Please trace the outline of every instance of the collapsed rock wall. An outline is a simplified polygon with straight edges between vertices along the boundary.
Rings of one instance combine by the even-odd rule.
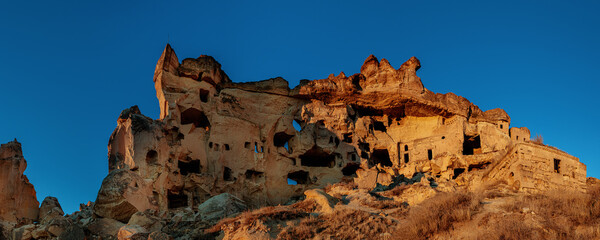
[[[126,221],[133,212],[148,209],[168,210],[183,207],[196,207],[210,197],[225,192],[234,194],[253,206],[284,203],[292,197],[301,196],[306,189],[320,188],[343,179],[354,180],[363,188],[373,189],[377,184],[389,184],[395,176],[427,172],[434,176],[436,182],[453,181],[464,185],[506,179],[506,163],[519,169],[509,172],[519,179],[521,189],[545,189],[528,183],[540,179],[548,185],[564,186],[585,184],[585,166],[569,154],[521,144],[529,140],[529,129],[510,128],[510,117],[501,109],[483,111],[464,98],[451,93],[445,94],[433,93],[425,88],[416,73],[420,66],[419,60],[413,57],[396,70],[383,58],[380,62],[373,56],[368,57],[359,73],[349,76],[342,73],[323,79],[303,82],[292,90],[284,79],[276,78],[258,82],[236,83],[231,81],[212,57],[207,56],[179,61],[172,48],[168,45],[157,63],[154,80],[161,111],[159,120],[153,120],[142,115],[136,107],[124,110],[109,142],[109,176],[104,181],[95,206],[98,215]],[[537,157],[563,160],[562,171],[577,173],[558,177],[546,165],[529,164]],[[531,151],[530,157],[511,154],[517,143],[522,151]]]
[[[26,161],[23,156],[21,145],[17,140],[0,145],[0,221],[17,222],[23,219],[32,220],[37,220],[39,211],[38,207],[39,203],[36,198],[36,193],[34,187],[29,181],[27,177],[23,174],[27,166]]]

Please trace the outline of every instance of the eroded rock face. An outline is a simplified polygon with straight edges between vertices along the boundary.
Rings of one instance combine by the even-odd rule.
[[[576,158],[553,148],[529,142],[529,130],[525,128],[510,128],[510,117],[502,108],[483,111],[466,99],[451,93],[444,94],[434,93],[426,89],[417,74],[421,62],[413,56],[396,70],[387,60],[369,56],[357,74],[347,76],[343,73],[319,80],[303,81],[293,90],[283,78],[275,78],[258,82],[234,83],[228,78],[214,58],[205,56],[180,62],[172,48],[167,45],[156,67],[154,80],[161,111],[159,120],[153,120],[142,115],[136,106],[122,112],[109,143],[109,178],[127,175],[127,181],[104,180],[95,208],[98,215],[119,219],[124,222],[135,212],[147,209],[172,210],[180,208],[195,209],[210,197],[226,192],[234,195],[251,206],[286,203],[290,198],[302,196],[306,189],[320,188],[343,179],[356,181],[359,187],[369,190],[390,184],[401,175],[409,177],[426,172],[436,183],[473,187],[485,181],[508,180],[520,190],[532,191],[567,186],[577,188],[585,184],[586,167]]]
[[[16,222],[22,219],[37,220],[39,211],[38,207],[39,203],[36,198],[36,193],[33,186],[24,174],[27,164],[22,154],[21,144],[15,140],[0,146],[0,221]]]

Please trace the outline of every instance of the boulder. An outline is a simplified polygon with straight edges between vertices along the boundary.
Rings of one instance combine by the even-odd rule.
[[[151,186],[147,185],[140,176],[127,169],[119,169],[111,172],[103,181],[94,205],[94,213],[101,217],[115,219],[124,223],[128,221],[133,214],[139,211],[155,208],[151,200],[147,196],[152,196],[152,191]]]
[[[324,213],[332,213],[335,206],[335,205],[339,200],[326,193],[326,192],[321,189],[312,189],[304,192],[305,195],[307,200],[311,199],[316,201],[315,202],[320,206],[320,211]]]
[[[198,207],[198,213],[202,220],[209,221],[215,221],[232,215],[243,211],[247,209],[247,207],[243,201],[231,194],[227,193],[223,193],[213,197],[209,199],[203,203]]]

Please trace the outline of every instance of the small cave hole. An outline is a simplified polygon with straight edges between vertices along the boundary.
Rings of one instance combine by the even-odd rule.
[[[187,207],[188,205],[188,197],[183,192],[179,193],[178,194],[169,192],[167,197],[168,203],[168,207],[169,209],[173,209],[183,207]]]
[[[287,175],[288,183],[289,185],[304,184],[309,184],[310,182],[309,176],[309,172],[300,170],[301,171],[298,171],[292,172]],[[290,184],[290,182],[292,183],[296,183],[294,184]]]
[[[475,136],[472,136],[464,135],[463,150],[463,155],[472,155],[481,153],[481,146],[480,137],[479,135]]]
[[[207,101],[208,103],[208,99],[209,91],[204,89],[200,89],[199,93],[200,97],[200,99],[201,101],[206,103]]]
[[[409,161],[409,155],[410,154],[406,153],[404,155],[404,163],[408,163]]]
[[[230,148],[229,144],[224,144],[224,147],[227,152],[228,150],[229,152]]]
[[[232,170],[230,168],[226,167],[224,167],[223,172],[223,180],[228,181],[234,181],[233,174],[232,175]]]
[[[301,130],[302,132],[302,127],[299,121],[298,120],[294,120],[292,123],[292,124],[296,131],[300,132]]]
[[[560,173],[560,164],[561,160],[557,159],[555,159],[553,160],[554,166],[554,172],[556,173]]]
[[[387,129],[383,122],[377,121],[375,121],[373,126],[374,130],[384,132],[388,131],[387,130]]]
[[[371,157],[371,161],[372,165],[375,165],[380,164],[383,166],[391,166],[393,165],[390,159],[389,154],[387,149],[374,149]]]
[[[244,175],[246,176],[244,177],[248,180],[256,181],[264,177],[264,173],[262,172],[257,171],[253,170],[247,170]]]
[[[290,135],[284,132],[279,132],[274,135],[273,140],[274,146],[279,147],[284,147],[293,136],[294,135]]]
[[[181,161],[178,161],[178,168],[180,169],[180,173],[183,175],[187,175],[190,173],[200,173],[200,160],[183,161],[179,160]]]
[[[155,150],[151,150],[147,152],[146,161],[149,164],[156,164],[158,160],[158,154]]]
[[[343,175],[346,176],[351,176],[355,175],[357,170],[360,168],[360,164],[354,163],[348,163],[342,170]]]
[[[251,147],[250,148],[251,144],[250,146],[251,143],[249,142],[245,142],[244,145],[245,148],[250,149]]]
[[[194,124],[195,127],[200,128],[204,128],[208,130],[210,127],[210,123],[206,115],[201,111],[197,109],[193,108],[189,108],[181,113],[181,124],[183,125],[190,124]]]
[[[456,179],[459,175],[463,173],[466,170],[463,168],[456,168],[453,170],[454,174],[452,178],[452,179]]]
[[[432,160],[433,158],[433,156],[432,149],[428,149],[428,160]]]
[[[301,161],[301,166],[316,167],[331,167],[335,166],[335,154],[329,154],[323,151],[320,147],[315,146],[310,149],[303,154],[299,156]]]
[[[370,145],[369,143],[359,142],[358,145],[360,149],[368,152],[370,151]]]
[[[343,134],[343,142],[350,143],[352,143],[352,135],[353,137],[352,133],[347,133]]]

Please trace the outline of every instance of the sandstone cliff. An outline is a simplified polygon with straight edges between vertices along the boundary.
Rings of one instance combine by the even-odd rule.
[[[24,159],[20,142],[14,141],[0,145],[0,220],[11,222],[17,222],[23,219],[27,221],[37,220],[39,211],[38,208],[39,203],[36,198],[36,193],[34,187],[23,173],[27,166],[26,160]]]

